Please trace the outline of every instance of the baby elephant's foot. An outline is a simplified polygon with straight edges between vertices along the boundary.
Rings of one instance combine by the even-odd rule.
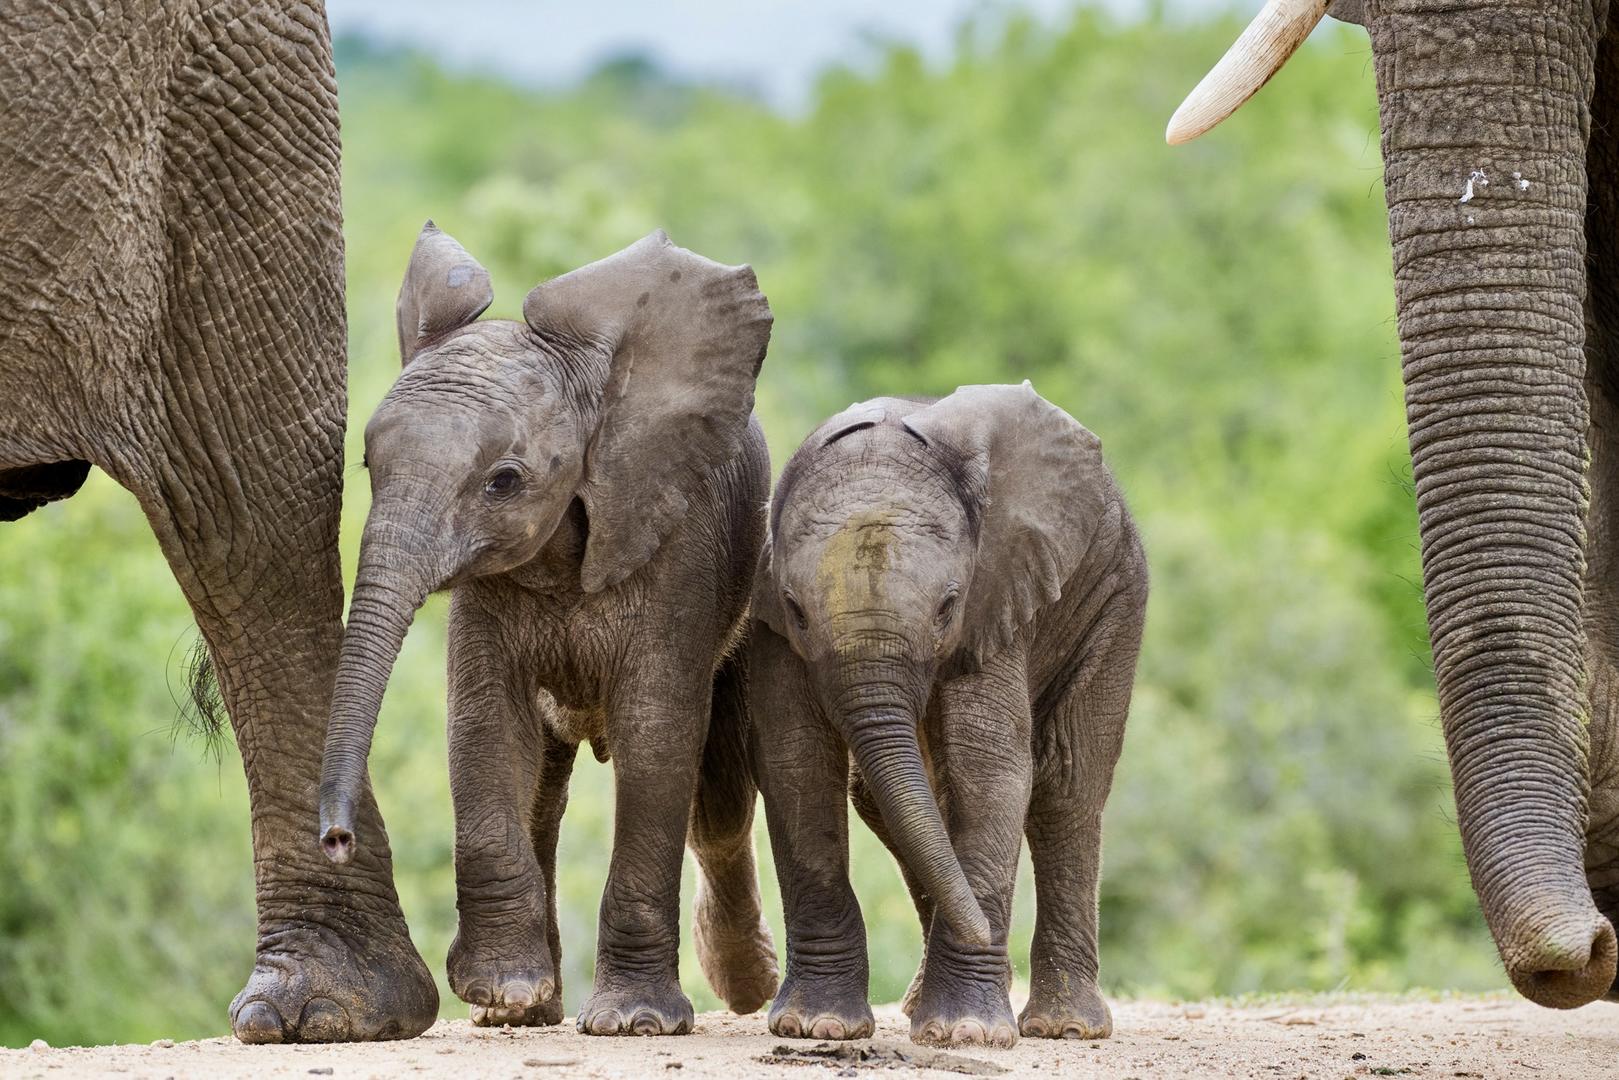
[[[772,1034],[782,1037],[827,1040],[846,1040],[868,1038],[874,1034],[874,1018],[866,999],[864,985],[851,985],[831,979],[799,978],[790,974],[773,1004],[768,1017],[768,1027]]]
[[[579,1033],[591,1035],[685,1035],[691,1031],[695,1019],[692,1004],[673,981],[651,984],[598,978],[597,988],[579,1010],[577,1026]]]
[[[446,962],[452,990],[471,1006],[470,1015],[475,1026],[527,1026],[552,1025],[562,1022],[563,1005],[552,959],[543,934],[524,934],[513,940],[502,939],[498,948],[462,928],[452,945]]]
[[[1019,1029],[1022,1035],[1032,1038],[1095,1039],[1107,1038],[1112,1032],[1112,1019],[1110,1009],[1092,980],[1075,980],[1069,988],[1036,986],[1019,1018]]]
[[[768,926],[755,911],[747,921],[726,918],[713,910],[717,905],[706,905],[700,894],[694,929],[695,944],[700,964],[710,984],[732,1012],[742,1016],[755,1012],[776,994],[778,976],[775,950]]]
[[[997,982],[940,979],[933,985],[925,978],[911,1015],[911,1039],[918,1043],[942,1046],[979,1046],[1010,1048],[1017,1042],[1017,1031],[1005,987]]]

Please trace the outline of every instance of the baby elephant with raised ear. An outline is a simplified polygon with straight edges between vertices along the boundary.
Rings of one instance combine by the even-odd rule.
[[[789,971],[768,1020],[779,1036],[848,1039],[872,1034],[864,927],[849,881],[845,793],[898,860],[923,923],[925,958],[903,1005],[919,1043],[1012,1045],[1022,1035],[1097,1039],[1111,1033],[1111,1015],[1098,990],[1097,897],[1102,812],[1120,748],[1143,625],[1148,575],[1137,532],[1090,431],[1024,385],[963,387],[942,400],[883,398],[852,406],[817,429],[786,465],[770,509],[770,533],[757,575],[750,654],[751,744],[786,911]],[[1039,909],[1031,948],[1031,998],[1015,1022],[1009,1000],[1008,922],[1022,836],[1031,848]]]
[[[775,953],[760,912],[751,836],[754,789],[746,767],[745,708],[734,649],[763,537],[769,465],[763,436],[751,415],[756,377],[766,351],[772,316],[750,268],[722,266],[671,244],[660,231],[619,253],[536,287],[525,299],[522,321],[475,321],[492,300],[489,274],[431,221],[419,236],[398,301],[398,328],[404,371],[365,429],[373,496],[336,681],[320,792],[322,844],[336,862],[385,852],[386,836],[356,834],[369,749],[385,686],[414,612],[431,592],[451,588],[448,723],[459,925],[448,959],[449,982],[480,1024],[556,1024],[563,1016],[555,887],[557,835],[579,742],[613,763],[616,797],[614,842],[601,912],[593,992],[577,1013],[579,1029],[590,1034],[680,1034],[691,1030],[693,1008],[678,986],[679,898],[684,841],[690,841],[701,867],[695,924],[699,956],[713,988],[737,1013],[755,1011],[775,992]]]

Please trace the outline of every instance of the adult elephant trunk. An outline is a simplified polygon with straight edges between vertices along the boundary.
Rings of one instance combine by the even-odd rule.
[[[435,586],[438,575],[408,540],[411,527],[373,511],[363,535],[360,562],[339,660],[325,745],[320,792],[321,845],[333,863],[346,863],[352,855],[357,842],[355,831],[356,813],[367,778],[367,761],[372,737],[389,677],[415,613]]]
[[[838,684],[827,704],[830,714],[838,718],[845,742],[870,791],[904,864],[933,900],[936,911],[964,944],[990,946],[992,931],[954,852],[924,766],[917,735],[917,714],[927,695],[910,693],[906,684],[921,680],[893,680],[894,660],[864,661],[844,660],[840,665]]]
[[[1461,833],[1472,880],[1507,971],[1520,993],[1545,1006],[1575,1008],[1608,992],[1615,977],[1615,931],[1594,905],[1583,867],[1588,781],[1582,601],[1587,403],[1583,388],[1586,162],[1595,42],[1594,16],[1557,5],[1450,5],[1404,13],[1385,3],[1369,23],[1376,64],[1398,315],[1430,634]]]

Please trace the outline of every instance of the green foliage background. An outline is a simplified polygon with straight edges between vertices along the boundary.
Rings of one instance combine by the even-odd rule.
[[[1426,656],[1368,48],[1361,32],[1340,28],[1313,42],[1237,119],[1191,147],[1166,149],[1160,133],[1180,95],[1240,29],[1233,21],[1121,23],[1084,10],[1055,30],[1014,17],[964,26],[952,62],[932,67],[907,47],[887,46],[868,73],[827,72],[803,115],[784,116],[731,89],[675,84],[641,61],[615,62],[568,92],[537,92],[354,41],[340,42],[352,359],[349,461],[358,462],[360,426],[397,374],[392,302],[416,230],[431,215],[494,272],[497,315],[514,317],[533,283],[616,250],[659,225],[704,255],[754,264],[778,318],[757,401],[778,464],[822,417],[863,396],[1027,379],[1099,433],[1142,525],[1154,574],[1147,640],[1125,753],[1107,818],[1102,975],[1111,994],[1196,996],[1296,988],[1493,988],[1503,983],[1460,859]],[[246,804],[239,762],[171,732],[193,627],[134,501],[98,473],[80,496],[0,531],[0,1045],[215,1035],[251,963],[253,916]],[[415,625],[389,693],[371,767],[394,842],[400,890],[416,941],[439,974],[455,921],[444,735],[443,602],[436,598]],[[565,828],[561,887],[567,1007],[586,992],[610,828],[611,774],[583,755]],[[873,1000],[897,999],[917,962],[919,933],[888,856],[857,826],[855,871],[871,934]],[[368,501],[363,474],[350,465],[343,545],[349,573]],[[1023,966],[1033,904],[1025,870],[1013,956]],[[687,986],[702,1008],[715,1004],[688,953]],[[767,860],[767,906],[780,915]],[[445,1014],[465,1015],[444,986]]]

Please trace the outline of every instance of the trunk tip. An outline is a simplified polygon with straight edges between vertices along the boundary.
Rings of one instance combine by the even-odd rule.
[[[1508,967],[1508,973],[1516,988],[1528,999],[1545,1007],[1559,1009],[1577,1008],[1612,993],[1619,964],[1619,946],[1613,925],[1604,917],[1594,913],[1594,923],[1575,932],[1545,936],[1529,956]]]
[[[355,847],[355,839],[352,830],[345,826],[333,824],[327,828],[321,838],[321,845],[328,859],[335,865],[343,865],[348,863],[352,857]]]
[[[965,907],[952,922],[954,930],[963,943],[970,946],[987,948],[993,944],[993,932],[989,922],[977,901],[969,897]]]

